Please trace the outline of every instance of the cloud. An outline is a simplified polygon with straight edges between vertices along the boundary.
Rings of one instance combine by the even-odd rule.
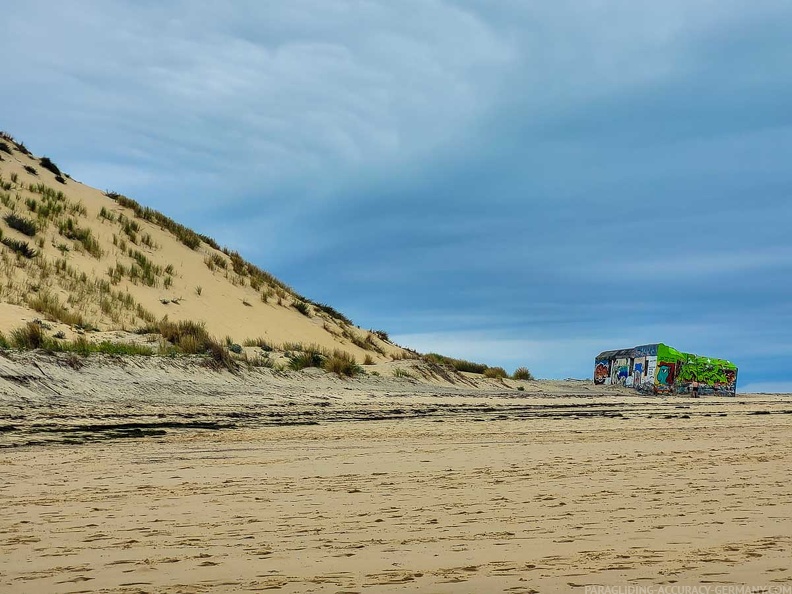
[[[265,200],[283,188],[297,187],[300,197],[325,194],[345,177],[364,175],[367,169],[394,165],[409,155],[428,154],[483,107],[491,90],[480,82],[511,59],[508,46],[478,20],[446,3],[412,1],[394,7],[391,3],[300,0],[285,6],[279,2],[237,3],[221,9],[208,3],[167,2],[154,4],[78,2],[67,7],[34,1],[10,8],[5,17],[10,34],[4,42],[9,47],[37,44],[33,57],[14,60],[14,78],[33,96],[32,104],[22,107],[29,121],[39,116],[48,130],[34,130],[36,144],[45,145],[60,116],[47,108],[46,88],[58,87],[62,110],[81,123],[83,134],[68,139],[67,148],[86,154],[89,160],[132,162],[171,181],[170,171],[208,170],[216,176],[215,187],[226,183],[233,190],[224,197],[231,203],[248,196],[236,192],[258,188]],[[78,177],[102,175],[101,168],[62,158]],[[29,35],[34,21],[48,35]],[[131,188],[149,194],[149,182]]]
[[[746,381],[792,381],[784,366],[792,329],[789,230],[792,183],[787,156],[792,149],[792,79],[786,59],[792,49],[792,8],[786,2],[667,2],[650,4],[460,0],[240,2],[74,2],[67,5],[34,0],[6,7],[0,48],[7,56],[2,125],[88,184],[124,192],[228,244],[309,296],[337,307],[365,326],[384,328],[407,344],[504,365],[525,364],[541,376],[588,375],[593,351],[656,341],[736,360]]]

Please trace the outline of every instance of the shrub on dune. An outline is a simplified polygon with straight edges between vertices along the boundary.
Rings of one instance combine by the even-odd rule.
[[[39,254],[35,249],[31,248],[28,243],[10,238],[3,237],[0,241],[5,245],[15,252],[28,259],[33,259]]]
[[[293,370],[298,371],[310,367],[322,367],[325,359],[324,355],[317,350],[312,349],[308,349],[294,355],[289,358],[289,368]]]
[[[11,346],[18,349],[29,350],[47,347],[48,339],[40,325],[34,322],[30,322],[21,328],[16,329],[11,332],[10,339]]]
[[[36,223],[33,221],[24,217],[19,216],[14,213],[10,213],[4,216],[4,219],[8,226],[22,233],[27,236],[32,237],[36,234],[38,229]]]
[[[533,380],[534,378],[531,372],[525,367],[518,367],[512,375],[512,379],[519,380]]]
[[[362,368],[358,365],[353,355],[341,350],[335,350],[331,355],[324,360],[322,366],[325,371],[336,373],[339,377],[343,376],[352,377],[362,372]]]
[[[489,367],[483,371],[483,375],[488,378],[495,379],[503,379],[508,377],[508,374],[504,368],[500,367]]]

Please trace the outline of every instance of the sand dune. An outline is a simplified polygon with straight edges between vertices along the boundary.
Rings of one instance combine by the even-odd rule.
[[[101,191],[43,167],[42,161],[6,135],[0,141],[7,151],[0,151],[0,238],[9,243],[0,243],[0,332],[7,333],[29,319],[49,319],[52,333],[63,332],[69,339],[83,332],[80,327],[105,331],[139,328],[163,319],[203,322],[212,335],[241,343],[246,339],[261,338],[274,345],[289,343],[315,344],[327,349],[341,349],[363,360],[366,355],[380,362],[404,354],[404,350],[383,340],[375,333],[357,328],[342,313],[304,297],[265,271],[245,261],[242,256],[119,194]],[[28,236],[5,219],[12,214],[33,226]],[[32,252],[23,256],[22,244]]]

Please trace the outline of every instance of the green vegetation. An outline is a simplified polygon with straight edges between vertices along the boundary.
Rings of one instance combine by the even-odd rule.
[[[351,332],[345,330],[342,332],[342,336],[349,339],[352,343],[362,349],[377,352],[380,354],[384,354],[384,350],[375,343],[372,337],[372,334],[368,333],[364,339]]]
[[[295,301],[292,305],[298,312],[308,317],[311,317],[310,308],[305,302],[301,301]]]
[[[2,237],[0,241],[15,252],[28,259],[33,259],[39,254],[35,249],[31,248],[28,243],[10,238]]]
[[[12,213],[8,213],[3,217],[8,226],[22,233],[27,236],[32,237],[37,233],[38,228],[35,222],[31,220]]]
[[[114,200],[120,205],[133,211],[137,217],[157,225],[173,234],[179,241],[191,249],[197,249],[201,242],[201,238],[198,234],[163,214],[155,210],[142,206],[134,200],[115,192],[106,191],[105,195]]]
[[[436,353],[429,353],[423,356],[424,360],[433,362],[439,364],[443,364],[448,365],[461,372],[466,372],[482,374],[488,369],[487,365],[444,356]]]
[[[30,184],[28,188],[32,192],[41,195],[41,202],[31,199],[26,200],[26,204],[29,210],[36,213],[39,223],[40,228],[44,228],[48,221],[58,221],[65,212],[75,215],[80,215],[84,216],[86,211],[83,205],[67,200],[63,192],[54,190],[42,183]]]
[[[228,350],[215,339],[210,337],[203,323],[196,323],[191,321],[169,322],[164,318],[156,328],[164,340],[172,344],[179,352],[187,354],[206,354],[214,368],[225,368],[231,371],[236,371],[238,367]]]
[[[42,348],[47,344],[48,338],[40,325],[30,321],[26,326],[13,330],[10,336],[10,346],[19,349],[29,350]]]
[[[215,270],[215,268],[227,269],[227,261],[220,254],[216,253],[212,253],[204,259],[204,262],[209,269],[213,271]]]
[[[412,378],[413,376],[403,368],[395,368],[393,371],[393,376],[399,378]]]
[[[504,368],[500,367],[489,367],[483,371],[483,375],[488,378],[495,379],[503,379],[508,377],[508,374]]]
[[[36,311],[45,315],[48,319],[64,323],[73,326],[77,325],[84,326],[85,322],[83,316],[77,313],[71,312],[62,305],[57,296],[47,291],[45,291],[28,300],[27,305]]]
[[[110,211],[103,206],[100,210],[98,217],[106,220],[110,222],[115,222],[116,219],[115,214]]]
[[[199,239],[211,247],[217,250],[218,250],[222,249],[220,247],[213,238],[207,236],[202,234],[198,234]]]
[[[95,353],[102,353],[112,355],[137,355],[152,356],[156,353],[152,348],[142,345],[127,343],[105,341],[94,343],[86,340],[81,337],[76,340],[71,342],[61,343],[59,350],[66,352],[73,352],[85,356]]]
[[[511,379],[520,380],[533,380],[534,378],[530,371],[525,367],[518,367],[514,372]]]
[[[32,175],[37,176],[38,174],[37,170],[33,167],[29,165],[25,165],[23,168],[29,173]]]
[[[332,307],[326,304],[314,302],[306,299],[305,301],[312,304],[316,309],[325,313],[332,318],[350,326],[354,323],[347,317]]]
[[[47,336],[40,324],[30,321],[27,325],[13,331],[8,342],[11,347],[23,350],[43,349],[49,352],[63,352],[74,353],[85,356],[95,353],[101,353],[113,355],[145,355],[149,356],[154,354],[153,349],[140,345],[107,341],[93,343],[81,337],[73,341],[62,341]]]
[[[289,357],[289,367],[293,370],[298,371],[310,367],[322,367],[326,357],[322,349],[310,347],[300,352]]]
[[[4,140],[11,143],[16,146],[19,151],[26,155],[30,155],[30,152],[25,145],[21,142],[16,141],[13,136],[9,133],[4,131],[0,131],[0,139]],[[7,152],[10,154],[11,153],[10,148]]]
[[[118,221],[121,227],[122,231],[126,234],[128,238],[132,243],[137,244],[138,241],[137,234],[140,230],[140,226],[137,222],[126,217],[122,214],[119,214]]]
[[[144,254],[141,252],[130,248],[127,255],[136,262],[129,268],[128,273],[130,279],[135,285],[139,279],[145,286],[156,286],[158,277],[162,274],[162,267],[155,264]]]
[[[62,176],[62,173],[55,163],[52,162],[50,158],[44,156],[40,158],[39,163],[43,168],[48,170],[57,176]]]
[[[338,350],[334,350],[331,355],[324,360],[321,367],[326,371],[335,373],[340,377],[344,376],[348,377],[352,377],[363,372],[363,370],[356,362],[355,358],[350,354],[344,351]]]
[[[274,350],[274,346],[268,341],[262,337],[257,338],[243,340],[243,345],[249,347],[257,347],[261,348],[264,352],[269,352]]]
[[[342,376],[351,377],[363,372],[362,366],[358,365],[353,355],[337,349],[331,352],[317,345],[309,345],[305,346],[300,343],[284,343],[281,348],[288,353],[294,351],[289,357],[288,368],[297,371],[310,367],[321,368],[329,372]],[[266,351],[272,349],[271,345],[261,338],[254,341],[246,341],[249,346],[255,344]]]
[[[79,227],[75,220],[70,217],[59,223],[59,233],[66,238],[74,241],[78,243],[92,256],[98,259],[102,258],[103,252],[97,240],[94,238],[90,229]]]

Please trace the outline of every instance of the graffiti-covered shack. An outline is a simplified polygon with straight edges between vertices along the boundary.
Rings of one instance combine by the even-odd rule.
[[[680,393],[689,392],[692,382],[698,382],[702,394],[736,395],[737,366],[726,360],[700,356],[680,351],[661,343],[603,352],[595,357],[594,384],[619,384],[635,388],[646,393]]]

